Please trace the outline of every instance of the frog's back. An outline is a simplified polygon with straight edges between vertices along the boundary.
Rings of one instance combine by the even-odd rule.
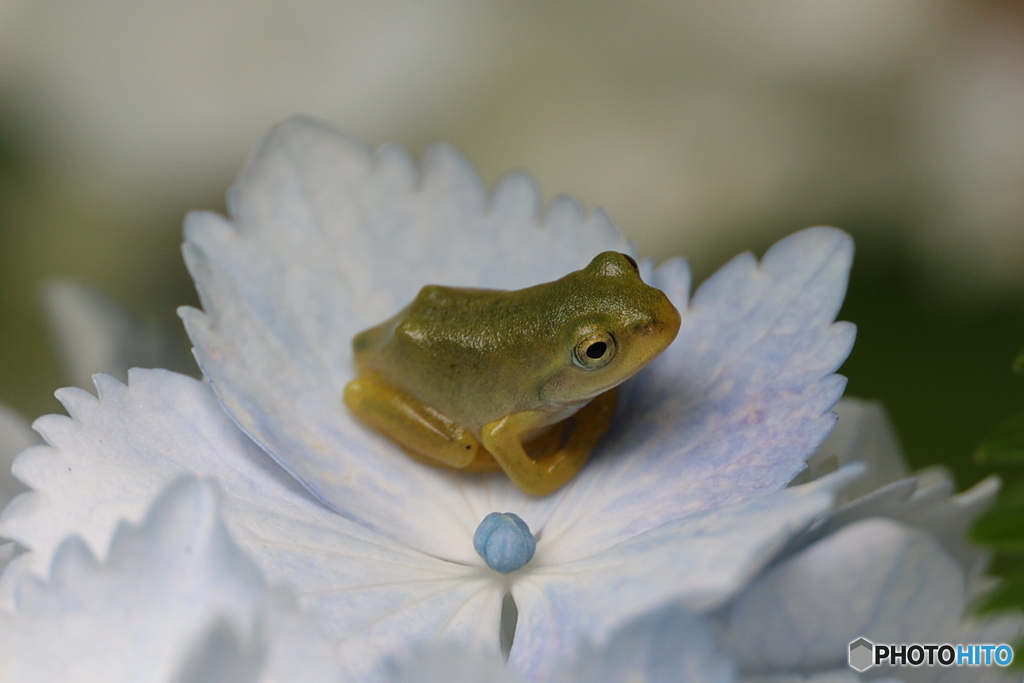
[[[394,355],[397,350],[415,354],[417,349],[428,350],[432,353],[461,352],[460,347],[465,346],[469,336],[476,336],[486,325],[480,316],[491,307],[491,302],[503,292],[497,290],[447,287],[429,284],[423,288],[411,303],[383,323],[359,333],[352,341],[357,366],[380,372],[380,364],[388,357],[388,362],[400,362],[401,356]]]
[[[500,290],[457,288],[430,285],[422,289],[414,301],[390,319],[356,336],[353,341],[356,362],[361,373],[373,373],[476,433],[485,422],[508,414],[526,388],[521,386],[524,377],[532,376],[510,349],[522,348],[523,341],[507,339],[511,333],[518,337],[530,334],[530,328],[536,326],[536,315],[528,322],[517,299]]]

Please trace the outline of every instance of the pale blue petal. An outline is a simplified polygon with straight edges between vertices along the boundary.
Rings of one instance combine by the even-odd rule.
[[[602,212],[586,214],[571,199],[556,199],[541,216],[539,193],[529,177],[508,176],[489,197],[469,165],[448,147],[434,147],[417,170],[402,150],[389,146],[374,152],[326,125],[302,117],[281,124],[261,143],[230,193],[230,221],[211,213],[192,214],[186,222],[184,253],[205,310],[185,309],[181,312],[201,365],[233,418],[286,468],[324,500],[344,514],[432,554],[465,560],[466,547],[452,547],[435,533],[440,526],[468,526],[471,534],[482,517],[460,508],[461,482],[447,473],[413,463],[389,440],[356,423],[340,400],[344,385],[353,377],[350,342],[355,333],[390,316],[428,283],[515,288],[553,279],[586,264],[592,256],[607,249],[630,250]]]
[[[1017,645],[1021,635],[1021,614],[1003,614],[994,617],[966,617],[961,623],[958,631],[946,638],[944,642],[959,643],[997,644],[1002,643],[1011,644],[1014,648],[1015,665],[1020,655]],[[1005,668],[996,666],[990,667],[951,667],[933,671],[912,671],[905,676],[909,683],[1021,683],[1021,672],[1014,666]],[[894,668],[893,673],[902,673]]]
[[[333,640],[326,637],[318,621],[310,614],[302,610],[289,589],[279,588],[270,594],[264,639],[267,644],[267,654],[263,661],[259,683],[338,683],[343,680],[343,664]],[[228,679],[222,676],[210,679],[210,683],[220,683]]]
[[[32,431],[27,422],[18,414],[0,403],[0,510],[20,492],[24,491],[24,487],[11,475],[11,468],[14,458],[23,450],[40,442],[38,435]]]
[[[797,675],[744,676],[739,679],[739,683],[860,683],[863,679],[848,667],[844,669],[839,669],[813,674],[807,676]],[[873,678],[874,683],[904,683],[902,679],[890,678]]]
[[[858,461],[866,465],[865,475],[843,491],[840,500],[844,502],[852,500],[907,477],[908,473],[897,438],[882,403],[843,397],[833,408],[838,417],[836,426],[808,461],[808,469],[798,475],[790,485],[798,484],[815,479],[847,463]]]
[[[627,621],[672,599],[700,612],[713,608],[735,594],[791,537],[831,510],[837,489],[859,473],[860,468],[853,465],[818,482],[765,495],[728,508],[698,514],[659,527],[594,556],[561,565],[548,565],[539,545],[534,569],[512,583],[512,593],[520,613],[509,663],[528,676],[542,678],[549,675],[556,662],[575,657],[584,641],[605,641],[611,632]]]
[[[994,667],[956,667],[944,668],[937,671],[914,671],[898,679],[907,683],[1021,683],[1021,676],[1018,670]],[[1002,642],[1012,643],[1012,639]]]
[[[921,643],[944,642],[958,630],[965,599],[965,576],[955,561],[928,535],[889,519],[871,519],[847,526],[775,567],[738,597],[725,616],[727,650],[734,654],[743,671],[804,673],[844,664],[849,642],[863,636],[876,643]]]
[[[3,571],[15,556],[18,549],[17,543],[13,542],[0,544],[0,572]]]
[[[70,280],[52,280],[43,289],[45,310],[59,352],[65,375],[71,384],[84,388],[90,387],[92,375],[102,372],[126,381],[128,369],[134,367],[158,367],[186,372],[194,371],[194,367],[177,338],[155,321],[144,321],[136,318],[114,300],[78,282]]]
[[[800,475],[795,482],[814,477],[849,462],[858,461],[866,465],[866,474],[844,490],[839,499],[842,504],[829,520],[793,540],[785,554],[795,552],[846,525],[873,517],[884,517],[900,521],[925,531],[955,559],[968,577],[976,576],[985,564],[987,554],[967,541],[967,529],[979,513],[993,504],[1000,485],[998,478],[990,477],[964,492],[953,495],[953,482],[948,472],[940,468],[928,468],[908,477],[898,442],[882,406],[876,402],[842,399],[835,408],[839,416],[837,426],[809,461],[809,469]]]
[[[151,507],[138,529],[123,524],[114,536],[106,563],[98,563],[82,540],[73,537],[63,542],[54,556],[48,583],[27,575],[19,583],[15,613],[0,615],[0,656],[5,680],[14,683],[52,682],[154,683],[176,679],[199,682],[215,680],[211,674],[232,674],[222,680],[284,683],[295,679],[276,677],[274,669],[301,664],[310,683],[338,680],[335,654],[295,607],[268,587],[256,565],[234,544],[219,514],[217,488],[213,482],[184,479],[173,482]],[[319,641],[320,646],[295,640],[296,634]]]
[[[408,659],[392,664],[389,683],[448,683],[452,681],[479,683],[518,683],[548,681],[552,683],[674,683],[678,681],[689,683],[731,683],[734,679],[734,666],[730,659],[718,651],[713,635],[702,618],[677,605],[668,605],[629,622],[613,633],[606,642],[589,644],[581,649],[576,660],[564,662],[547,678],[535,676],[522,677],[508,667],[500,655],[466,651],[449,644],[442,644],[425,650]]]
[[[392,662],[389,667],[388,683],[528,683],[509,668],[499,652],[488,653],[467,651],[446,642],[426,649],[405,660]]]
[[[845,652],[838,655],[844,662],[836,669],[804,675],[800,673],[748,673],[740,678],[740,683],[843,683],[870,680],[875,683],[1006,683],[1019,683],[1020,673],[1013,669],[1005,669],[998,667],[919,667],[871,668],[864,677],[859,676],[845,664]],[[963,620],[951,631],[937,637],[940,642],[957,643],[1016,643],[1021,632],[1021,618],[1019,614],[977,620],[968,618]],[[907,642],[915,636],[910,629],[900,642]]]
[[[561,683],[618,683],[626,681],[640,683],[730,683],[735,680],[735,666],[731,659],[719,652],[713,635],[702,618],[676,605],[671,605],[627,623],[611,635],[607,643],[584,648],[574,665],[561,667],[552,679]]]
[[[932,468],[918,473],[914,478],[898,482],[870,495],[841,507],[821,532],[832,532],[854,522],[873,517],[883,517],[899,521],[922,530],[941,545],[948,554],[960,565],[966,576],[976,576],[983,568],[989,556],[985,550],[970,543],[968,539],[968,529],[977,516],[994,503],[1000,487],[999,477],[991,476],[963,492],[953,495],[953,482],[948,472],[939,468]]]
[[[737,502],[784,487],[797,473],[833,427],[836,417],[830,410],[841,395],[846,380],[834,372],[851,349],[855,329],[849,323],[832,323],[844,296],[853,247],[848,235],[832,228],[813,228],[793,234],[770,249],[759,265],[750,254],[738,256],[702,285],[687,308],[685,293],[687,275],[681,265],[672,261],[660,270],[657,283],[673,296],[684,317],[676,343],[634,379],[629,401],[617,415],[612,430],[584,469],[557,500],[539,503],[554,509],[542,527],[530,514],[510,507],[543,535],[541,543],[554,543],[552,562],[580,558],[665,522]]]
[[[0,519],[0,532],[34,551],[16,559],[0,579],[0,587],[8,595],[13,578],[28,571],[43,574],[59,541],[69,534],[81,534],[94,554],[102,558],[118,520],[139,521],[149,501],[170,481],[184,474],[216,477],[224,489],[224,516],[231,533],[271,581],[291,584],[303,607],[316,614],[327,636],[337,641],[347,675],[362,680],[373,673],[381,657],[407,652],[418,643],[441,635],[475,648],[497,650],[502,587],[472,549],[472,529],[445,528],[443,533],[459,534],[473,562],[467,565],[445,561],[414,550],[348,520],[316,501],[234,425],[221,409],[207,384],[162,370],[132,370],[128,387],[106,376],[96,376],[99,399],[77,389],[62,390],[59,395],[73,418],[47,415],[35,424],[49,444],[26,450],[15,462],[15,474],[34,490],[17,498]]]

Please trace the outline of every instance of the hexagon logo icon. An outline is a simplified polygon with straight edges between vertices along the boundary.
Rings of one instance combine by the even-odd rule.
[[[864,638],[859,638],[849,644],[849,657],[848,662],[850,667],[860,672],[862,672],[873,666],[873,654],[874,644]]]

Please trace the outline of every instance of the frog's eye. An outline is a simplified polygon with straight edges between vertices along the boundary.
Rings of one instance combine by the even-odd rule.
[[[632,271],[639,276],[639,268],[637,262],[627,254],[619,252],[607,251],[597,255],[590,263],[585,270],[592,274],[612,278],[627,275]]]
[[[608,364],[616,354],[616,343],[614,337],[607,332],[599,331],[591,334],[577,344],[574,350],[573,358],[575,365],[588,370],[598,369]]]

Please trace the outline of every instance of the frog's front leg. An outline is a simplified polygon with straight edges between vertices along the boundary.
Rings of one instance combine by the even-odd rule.
[[[351,381],[345,386],[344,399],[347,406],[362,420],[417,454],[452,468],[461,469],[473,462],[480,449],[480,443],[470,432],[454,423],[443,414],[412,397],[399,391],[385,381],[372,376],[364,376]]]
[[[567,434],[562,437],[564,443],[553,453],[534,458],[528,455],[522,444],[522,435],[542,425],[546,415],[540,411],[523,411],[486,424],[482,430],[482,442],[485,449],[490,452],[508,477],[522,490],[536,496],[547,495],[567,483],[587,461],[591,452],[609,427],[616,406],[617,390],[613,389],[600,395],[566,421]]]

